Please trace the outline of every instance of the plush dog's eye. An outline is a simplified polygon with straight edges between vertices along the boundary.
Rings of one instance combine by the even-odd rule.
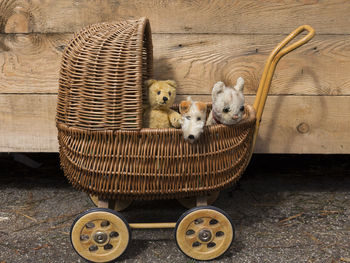
[[[197,121],[200,121],[201,119],[201,117],[197,117]]]
[[[230,110],[230,108],[229,107],[225,107],[223,110],[224,113],[228,113]]]
[[[245,108],[246,107],[242,106],[240,107],[240,111],[242,111],[243,112]]]
[[[186,119],[189,120],[191,119],[191,116],[186,116]]]
[[[161,93],[161,91],[158,91],[157,94],[160,95]]]
[[[170,91],[168,92],[169,96],[171,96],[171,92]]]

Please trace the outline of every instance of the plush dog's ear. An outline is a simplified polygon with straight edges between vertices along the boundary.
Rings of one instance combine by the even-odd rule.
[[[225,84],[223,82],[219,81],[220,82],[215,83],[213,87],[212,93],[212,97],[213,101],[215,101],[218,95],[223,92],[224,88],[225,88]]]
[[[171,86],[175,88],[177,87],[177,85],[175,81],[173,80],[166,80],[165,82]]]
[[[180,114],[183,114],[189,111],[190,107],[191,107],[192,101],[188,101],[188,100],[186,101],[182,101],[180,104],[179,108]]]
[[[199,110],[202,112],[206,113],[207,111],[207,104],[203,102],[196,102],[196,104]]]
[[[236,84],[234,88],[239,92],[243,92],[244,84],[244,79],[241,77],[240,76],[237,80]]]
[[[146,80],[144,83],[144,85],[148,88],[149,87],[156,82],[158,81],[154,79],[148,79],[150,80]]]

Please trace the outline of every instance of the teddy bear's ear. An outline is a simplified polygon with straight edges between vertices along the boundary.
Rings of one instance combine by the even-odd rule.
[[[192,103],[192,101],[182,101],[180,104],[179,108],[180,114],[184,114],[184,113],[188,112],[189,109]]]
[[[147,88],[151,86],[153,83],[157,82],[157,80],[153,79],[148,79],[150,80],[146,80],[144,83],[144,84]]]
[[[177,87],[177,85],[175,81],[173,80],[166,80],[165,82],[171,86],[175,88]]]
[[[244,84],[244,79],[241,77],[240,76],[237,80],[236,84],[234,88],[239,92],[243,92]]]
[[[218,94],[222,93],[225,87],[225,84],[223,82],[219,81],[220,82],[215,83],[212,91],[212,97],[213,101],[215,101],[218,95]]]

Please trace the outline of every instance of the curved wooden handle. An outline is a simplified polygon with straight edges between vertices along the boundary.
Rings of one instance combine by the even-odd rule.
[[[272,78],[276,67],[279,60],[285,55],[308,42],[311,38],[312,39],[315,33],[314,29],[308,25],[303,25],[296,29],[286,37],[283,41],[279,43],[271,53],[265,65],[263,73],[260,81],[259,86],[256,97],[254,103],[254,108],[256,112],[256,126],[253,143],[253,147],[254,147],[262,115],[267,97],[268,92],[270,88]],[[287,45],[295,38],[304,31],[309,31],[303,38],[288,46]]]
[[[308,42],[314,36],[315,32],[311,26],[307,25],[303,25],[296,29],[286,37],[283,41],[279,43],[271,53],[267,61],[260,81],[259,86],[254,104],[254,108],[257,112],[257,117],[261,118],[262,111],[264,107],[266,98],[264,98],[263,94],[268,93],[270,86],[272,77],[274,73],[277,64],[280,58],[281,58],[288,53],[301,46]],[[287,47],[284,47],[289,43],[296,37],[304,31],[308,31],[308,34],[301,39]],[[258,110],[261,109],[261,112]]]

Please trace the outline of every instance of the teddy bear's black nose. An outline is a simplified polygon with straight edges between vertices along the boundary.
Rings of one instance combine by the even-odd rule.
[[[163,99],[164,103],[165,102],[169,99],[168,98],[164,96]]]
[[[187,137],[192,140],[195,138],[194,135],[192,135],[192,134]]]

